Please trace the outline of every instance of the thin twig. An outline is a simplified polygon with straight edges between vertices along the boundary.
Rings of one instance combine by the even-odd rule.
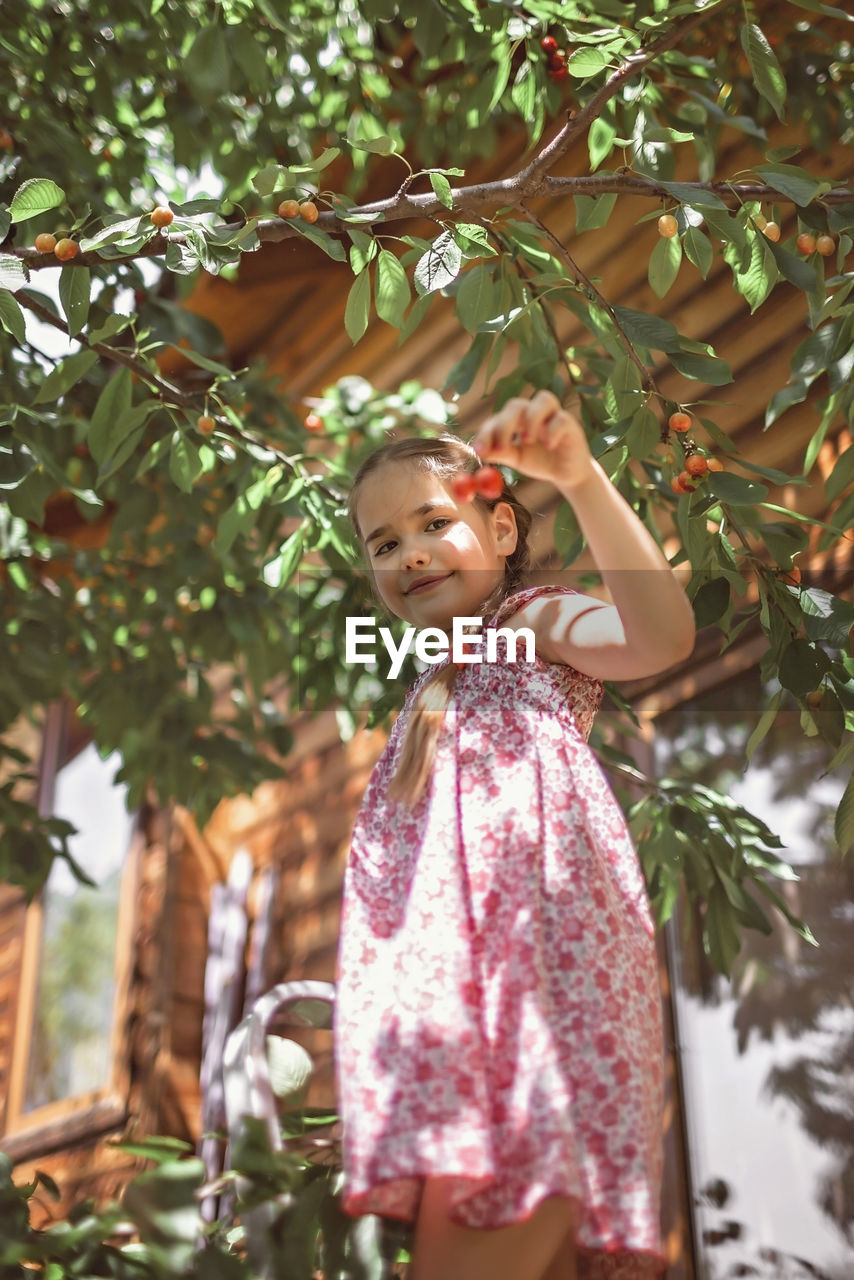
[[[15,296],[21,305],[42,320],[60,331],[70,340],[77,341],[103,358],[126,366],[152,387],[163,400],[172,401],[181,406],[192,405],[198,401],[196,397],[184,392],[172,384],[152,373],[144,363],[128,353],[104,343],[90,341],[85,334],[70,335],[66,324],[41,303],[21,290]]]
[[[576,262],[562,243],[538,216],[522,204],[522,208],[527,218],[547,236],[558,254],[571,271],[576,282],[583,285],[609,316],[630,359],[640,372],[644,388],[663,400],[662,393],[658,390],[654,377],[638,354],[631,341],[620,324],[611,305]]]
[[[90,341],[84,334],[70,335],[67,326],[45,306],[23,292],[19,292],[16,296],[19,302],[41,320],[59,330],[70,340],[79,342],[106,360],[113,361],[127,367],[150,386],[160,400],[166,403],[189,409],[199,408],[199,393],[186,393],[171,383],[152,373],[144,363],[130,354],[107,344]],[[217,419],[219,427],[233,438],[268,451],[291,472],[295,472],[298,459],[291,456],[273,444],[236,426],[229,420]],[[310,482],[332,500],[338,503],[344,502],[344,494],[312,474]]]

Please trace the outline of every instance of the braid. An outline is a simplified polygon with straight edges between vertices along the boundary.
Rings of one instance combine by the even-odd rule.
[[[422,794],[431,775],[445,712],[453,693],[458,667],[450,661],[425,680],[412,710],[397,768],[388,790],[391,799],[414,805]],[[482,463],[473,448],[457,436],[446,433],[432,438],[413,437],[392,441],[369,456],[356,473],[349,500],[348,513],[359,537],[363,536],[356,515],[359,485],[369,475],[388,462],[410,461],[445,480],[462,471],[474,473]],[[493,616],[504,599],[524,586],[531,559],[528,537],[532,520],[531,514],[505,482],[502,492],[496,499],[485,499],[479,494],[473,499],[485,511],[490,511],[500,502],[507,502],[514,511],[518,534],[516,548],[506,559],[504,578],[480,605],[481,622]],[[378,594],[371,574],[372,591]]]

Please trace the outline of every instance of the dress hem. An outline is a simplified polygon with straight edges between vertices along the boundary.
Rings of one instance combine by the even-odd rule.
[[[599,1246],[577,1242],[578,1227],[574,1226],[576,1237],[575,1249],[579,1260],[588,1271],[592,1265],[598,1269],[590,1275],[607,1280],[621,1280],[622,1268],[631,1264],[637,1273],[637,1280],[657,1280],[664,1275],[670,1264],[668,1258],[658,1250],[631,1246],[619,1236]],[[401,1180],[400,1176],[391,1179],[380,1181],[367,1191],[349,1196],[342,1196],[341,1209],[349,1217],[355,1219],[366,1216],[372,1216],[414,1226],[417,1218],[417,1208],[414,1214],[399,1212],[381,1212],[365,1207],[365,1203],[384,1185]],[[528,1212],[521,1216],[473,1228],[471,1224],[460,1220],[451,1209],[450,1219],[455,1225],[475,1230],[493,1230],[520,1225],[530,1220],[546,1199],[557,1195],[569,1202],[572,1207],[570,1217],[575,1225],[583,1211],[583,1202],[578,1196],[569,1194],[564,1191],[545,1190]],[[426,1176],[464,1177],[465,1181],[489,1183],[491,1179],[487,1177],[469,1177],[455,1173],[450,1175],[410,1174],[407,1179],[413,1181],[424,1180]],[[581,1272],[578,1280],[585,1280],[585,1273]],[[633,1280],[635,1273],[626,1271],[626,1280],[631,1273]]]

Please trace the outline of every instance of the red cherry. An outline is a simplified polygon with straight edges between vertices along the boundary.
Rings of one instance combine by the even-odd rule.
[[[680,432],[684,432],[688,431],[691,425],[691,419],[690,415],[684,412],[675,412],[668,418],[668,425],[673,431]]]
[[[556,40],[553,36],[545,36],[541,41],[541,49],[547,54],[553,54],[557,52],[558,48],[558,44]]]
[[[468,472],[458,472],[451,478],[451,488],[454,498],[459,501],[469,501],[475,496],[476,488],[474,475]]]
[[[500,497],[504,489],[503,477],[496,467],[486,464],[475,473],[474,482],[476,492],[488,500],[496,499]]]

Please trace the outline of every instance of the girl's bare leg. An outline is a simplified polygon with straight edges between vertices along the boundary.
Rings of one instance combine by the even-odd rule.
[[[490,1230],[466,1228],[451,1222],[448,1205],[452,1178],[434,1178],[426,1181],[415,1232],[411,1280],[565,1280],[575,1280],[571,1221],[572,1205],[565,1197],[552,1196],[541,1203],[530,1219],[524,1222]],[[561,1270],[548,1269],[552,1263]]]

